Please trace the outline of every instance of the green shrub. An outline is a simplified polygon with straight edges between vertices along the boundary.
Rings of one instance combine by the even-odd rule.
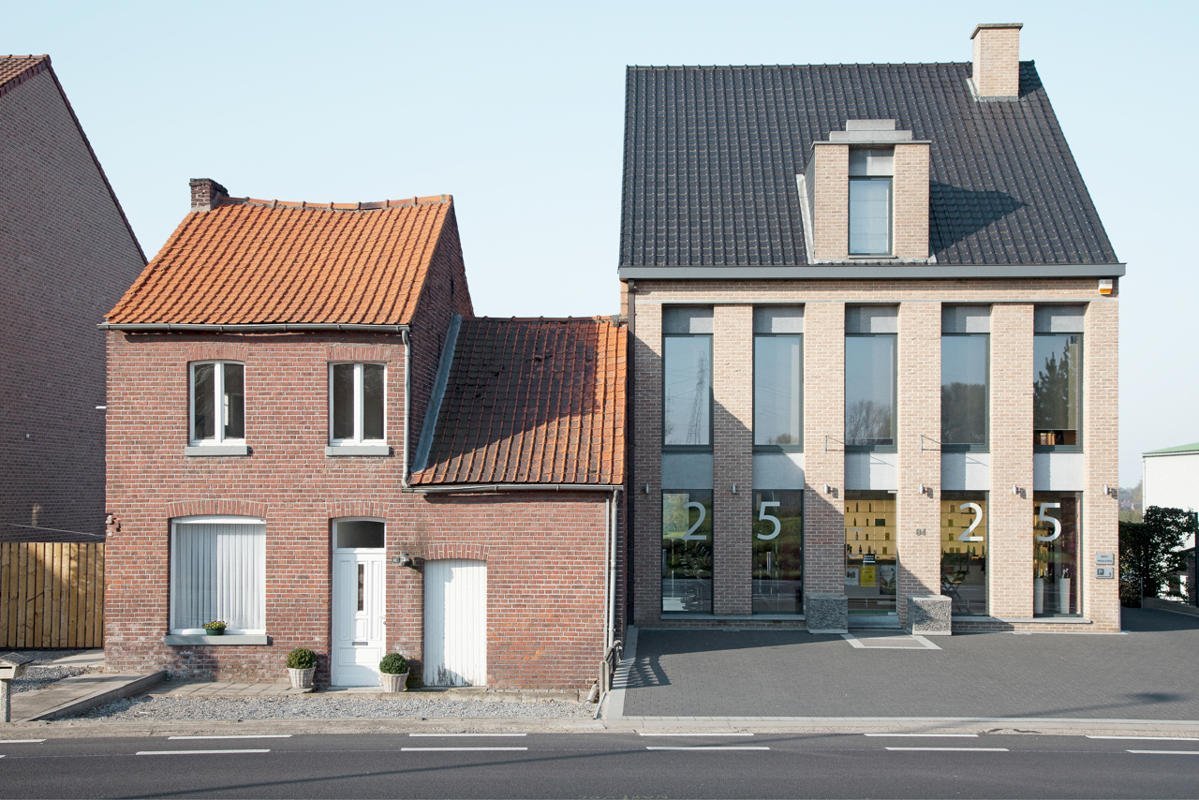
[[[408,661],[400,653],[387,653],[381,660],[379,664],[379,669],[381,673],[390,674],[402,674],[409,671]]]
[[[291,650],[287,657],[287,667],[294,669],[306,669],[313,668],[316,663],[316,655],[312,650],[304,648],[298,648]]]

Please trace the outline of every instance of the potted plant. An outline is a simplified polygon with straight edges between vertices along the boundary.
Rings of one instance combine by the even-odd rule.
[[[392,652],[385,655],[379,663],[380,677],[382,687],[385,692],[402,692],[407,690],[407,682],[409,675],[409,666],[407,661],[401,654]]]
[[[311,691],[313,687],[313,678],[316,662],[316,655],[312,650],[304,648],[295,648],[288,654],[286,663],[288,669],[291,688],[294,689]]]
[[[222,620],[214,620],[204,623],[203,628],[206,634],[210,636],[216,636],[223,635],[227,627],[227,623]]]

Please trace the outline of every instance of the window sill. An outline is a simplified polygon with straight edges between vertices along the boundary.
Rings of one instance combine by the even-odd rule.
[[[1027,618],[1009,618],[995,617],[1001,622],[1027,624],[1062,624],[1089,625],[1093,624],[1091,620],[1078,615],[1064,616],[1043,616]]]
[[[1075,445],[1034,445],[1034,453],[1083,453],[1083,447],[1080,443]]]
[[[228,646],[251,645],[270,645],[270,638],[264,634],[227,634],[216,636],[212,636],[205,634],[167,634],[163,640],[164,644],[171,646]]]
[[[185,457],[210,457],[249,456],[249,447],[245,444],[201,444],[199,445],[190,445],[185,448]]]
[[[391,447],[386,444],[367,445],[363,444],[340,444],[338,445],[330,445],[325,447],[325,455],[329,457],[360,456],[372,456],[376,457],[392,455]]]

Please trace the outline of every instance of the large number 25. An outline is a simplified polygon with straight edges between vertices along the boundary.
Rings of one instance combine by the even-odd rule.
[[[1061,502],[1044,502],[1039,505],[1038,520],[1044,522],[1048,522],[1052,527],[1053,533],[1047,536],[1039,535],[1034,536],[1038,542],[1050,542],[1059,538],[1062,532],[1062,525],[1059,519],[1047,515],[1047,510],[1051,508],[1061,508]]]
[[[983,517],[983,510],[979,504],[972,502],[964,503],[959,506],[959,511],[972,511],[974,514],[974,518],[970,526],[961,533],[959,537],[959,541],[966,542],[980,542],[984,541],[984,537],[971,535],[981,524]]]
[[[760,533],[756,534],[756,538],[763,541],[769,541],[777,538],[781,531],[781,520],[776,516],[767,513],[767,509],[772,509],[781,506],[781,501],[762,501],[760,505],[758,519],[760,521],[770,521],[773,529],[771,533],[767,534]]]

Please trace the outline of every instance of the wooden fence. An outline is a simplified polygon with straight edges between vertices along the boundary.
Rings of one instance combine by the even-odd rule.
[[[103,645],[104,544],[69,542],[0,542],[0,648],[95,648]]]

